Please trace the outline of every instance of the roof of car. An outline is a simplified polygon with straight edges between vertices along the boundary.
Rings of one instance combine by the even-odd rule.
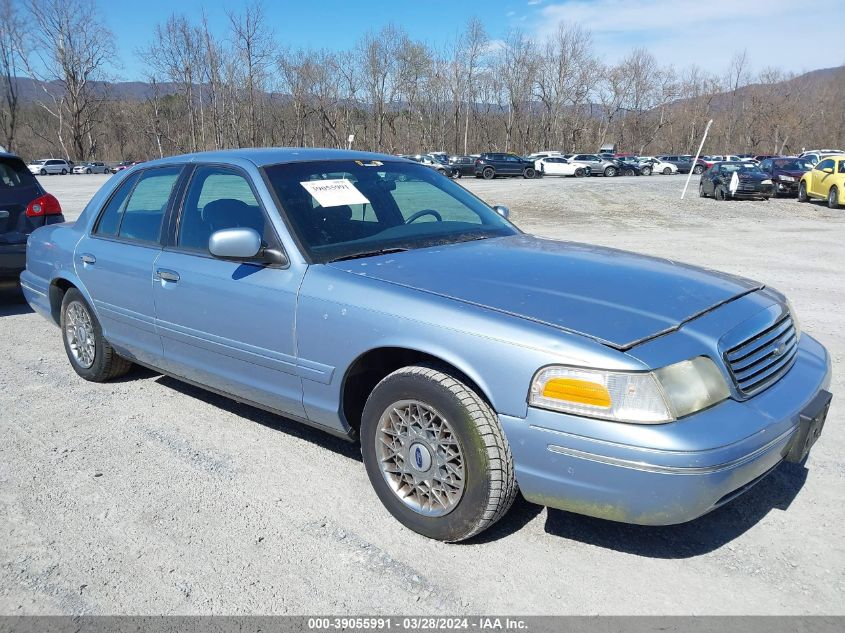
[[[210,162],[219,161],[223,162],[234,159],[240,159],[247,160],[259,167],[284,163],[327,160],[374,160],[391,161],[402,160],[398,156],[353,150],[318,148],[291,148],[248,148],[200,152],[169,157],[147,162],[150,165],[179,162]]]

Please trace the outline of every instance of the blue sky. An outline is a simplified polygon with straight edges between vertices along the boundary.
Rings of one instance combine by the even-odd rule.
[[[265,13],[279,42],[288,46],[339,49],[350,48],[362,33],[392,22],[406,29],[413,37],[440,46],[455,35],[472,15],[482,19],[492,40],[502,39],[509,28],[516,27],[537,38],[546,35],[562,20],[580,22],[593,32],[595,55],[607,62],[617,61],[635,46],[646,46],[664,63],[682,67],[695,63],[711,72],[724,72],[735,52],[747,48],[749,61],[756,70],[768,66],[796,72],[845,64],[845,48],[840,46],[845,16],[845,1],[827,2],[824,20],[796,0],[522,0],[344,0],[264,0]],[[132,53],[150,42],[156,22],[164,22],[174,10],[198,19],[204,9],[214,32],[224,36],[226,28],[226,9],[239,10],[243,2],[216,0],[98,0],[102,17],[116,35],[120,65],[114,73],[124,80],[141,79],[142,67]]]

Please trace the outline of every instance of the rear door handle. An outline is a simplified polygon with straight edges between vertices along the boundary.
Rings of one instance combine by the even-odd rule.
[[[96,262],[96,258],[94,255],[85,253],[87,254],[84,254],[80,255],[80,260],[81,260],[83,264],[93,264]]]
[[[159,279],[170,282],[179,282],[180,278],[179,274],[173,271],[162,269],[158,269],[156,272],[156,277]]]

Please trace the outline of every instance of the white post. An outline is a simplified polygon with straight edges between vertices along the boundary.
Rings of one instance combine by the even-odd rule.
[[[707,124],[704,131],[701,142],[699,146],[693,162],[681,196],[681,200],[683,200],[685,196],[687,189],[693,173],[694,168],[700,155],[707,137],[709,130],[713,122],[713,119],[710,119]]]

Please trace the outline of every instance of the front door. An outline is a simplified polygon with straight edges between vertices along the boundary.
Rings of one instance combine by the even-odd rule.
[[[91,233],[82,238],[76,248],[74,265],[78,276],[91,297],[105,337],[121,354],[149,365],[159,366],[162,355],[161,341],[156,331],[152,284],[154,262],[161,252],[161,235],[163,219],[182,167],[163,167],[145,170],[129,177],[114,193],[104,207]]]
[[[291,264],[286,268],[223,260],[212,257],[208,249],[209,238],[214,231],[238,227],[255,229],[269,247],[280,248],[279,241],[258,200],[247,175],[228,167],[205,165],[196,168],[188,185],[178,223],[168,246],[156,262],[153,282],[158,328],[163,344],[165,369],[179,376],[256,404],[303,418],[302,385],[298,373],[294,334],[297,293],[305,268]]]

